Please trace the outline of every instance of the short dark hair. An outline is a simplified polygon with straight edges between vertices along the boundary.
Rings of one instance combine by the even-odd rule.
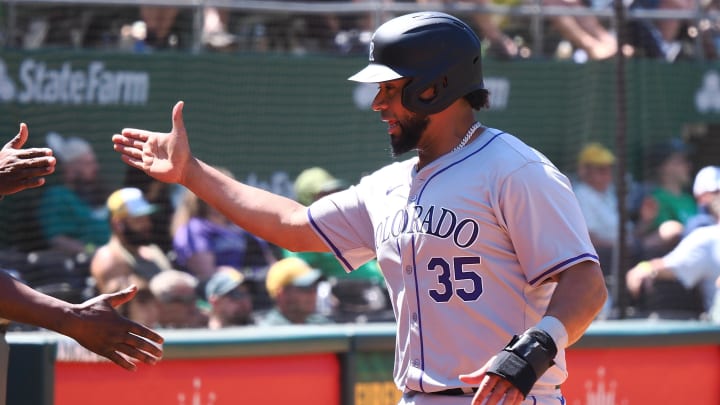
[[[490,104],[489,99],[490,92],[486,89],[478,89],[464,96],[473,109],[478,110],[485,108],[489,108]]]

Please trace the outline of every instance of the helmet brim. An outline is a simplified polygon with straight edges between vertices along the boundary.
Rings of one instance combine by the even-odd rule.
[[[348,78],[348,80],[357,82],[368,83],[378,83],[405,77],[387,66],[378,64],[371,63],[363,69],[352,76]]]

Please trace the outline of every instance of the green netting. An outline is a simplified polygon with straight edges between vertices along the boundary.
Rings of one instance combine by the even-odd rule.
[[[164,131],[170,130],[170,111],[176,100],[185,100],[185,119],[195,154],[210,163],[230,169],[238,178],[290,196],[292,179],[303,169],[317,164],[353,183],[363,174],[391,161],[384,126],[368,106],[375,86],[362,87],[345,79],[365,63],[364,57],[264,55],[254,54],[194,54],[177,52],[143,55],[57,50],[42,52],[4,52],[2,58],[6,74],[0,79],[5,90],[0,108],[0,130],[8,140],[17,131],[18,122],[28,122],[31,146],[41,145],[50,130],[66,136],[80,136],[90,141],[99,157],[102,177],[111,189],[122,182],[126,168],[111,147],[110,136],[128,126]],[[481,122],[515,134],[544,152],[563,170],[573,172],[577,152],[586,141],[600,141],[613,148],[616,132],[616,64],[612,61],[582,64],[535,61],[500,61],[488,59],[484,67],[487,84],[492,92],[492,108],[477,114]],[[654,141],[690,133],[693,142],[712,142],[712,127],[718,116],[712,104],[714,87],[705,80],[716,72],[713,64],[692,63],[671,65],[653,61],[631,61],[627,69],[627,137],[629,169],[636,179],[644,177],[641,151]],[[4,199],[2,212],[11,221],[3,238],[27,243],[29,223],[20,219],[28,215],[39,189]],[[716,149],[700,148],[695,163],[716,162]],[[710,103],[696,104],[696,95],[708,91]],[[11,209],[16,200],[20,210],[17,214]],[[60,181],[56,174],[49,182]]]

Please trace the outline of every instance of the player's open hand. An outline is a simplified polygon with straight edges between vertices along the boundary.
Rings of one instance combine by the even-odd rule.
[[[187,135],[182,115],[184,102],[180,101],[174,107],[172,113],[172,130],[168,133],[154,132],[140,129],[126,128],[122,130],[120,134],[113,135],[114,150],[120,153],[122,160],[131,166],[140,169],[158,180],[170,183],[182,183],[187,166],[192,158]]]
[[[504,405],[519,405],[524,399],[522,393],[509,382],[499,376],[485,373],[496,357],[494,356],[482,367],[478,370],[468,374],[464,374],[459,376],[460,381],[473,386],[477,386],[478,390],[472,400],[471,405],[494,405],[501,403]]]
[[[160,335],[146,327],[125,318],[118,314],[114,308],[125,303],[133,298],[137,291],[137,286],[131,286],[123,290],[112,294],[102,294],[83,303],[74,306],[73,311],[75,321],[69,322],[67,334],[87,349],[107,358],[127,370],[134,371],[136,367],[132,360],[141,361],[148,364],[155,364],[162,356],[162,347],[163,339]]]
[[[54,173],[56,161],[50,148],[34,148],[22,149],[28,138],[28,129],[26,124],[22,123],[17,135],[0,149],[0,195],[12,194],[30,188],[42,186],[45,182],[44,176]]]

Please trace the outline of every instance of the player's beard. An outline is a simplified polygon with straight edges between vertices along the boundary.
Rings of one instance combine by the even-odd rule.
[[[413,115],[408,120],[399,123],[400,128],[401,130],[399,135],[391,137],[392,156],[395,157],[410,151],[416,149],[421,138],[429,123],[429,118],[425,115]]]

